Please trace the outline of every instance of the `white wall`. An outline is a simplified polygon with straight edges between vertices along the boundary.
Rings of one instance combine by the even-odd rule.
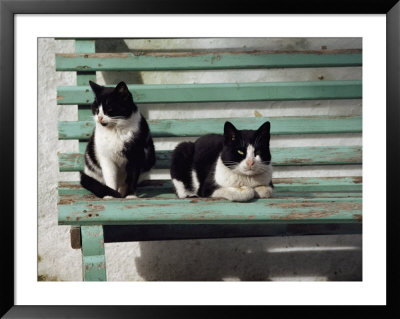
[[[314,280],[361,280],[361,235],[316,236],[177,241],[106,244],[107,274],[109,280],[254,280],[295,279]],[[70,249],[68,226],[57,226],[57,180],[77,180],[77,173],[59,173],[56,152],[75,152],[79,149],[76,141],[57,141],[57,120],[77,120],[76,106],[56,106],[56,86],[76,84],[75,72],[54,72],[54,53],[74,53],[74,42],[49,39],[39,39],[39,229],[38,274],[41,280],[81,280],[81,251]],[[315,115],[353,115],[362,113],[361,100],[322,101],[284,101],[186,104],[139,105],[143,114],[149,119],[217,117],[253,117],[256,110],[264,116]],[[272,81],[306,81],[317,80],[322,76],[324,80],[346,80],[363,78],[361,67],[346,68],[285,69],[260,70],[145,72],[97,72],[97,79],[100,84],[111,84],[123,80],[129,83],[186,83]],[[102,40],[97,43],[97,52],[124,52],[131,50],[223,49],[312,50],[324,47],[328,49],[361,48],[361,39],[346,38],[342,39],[329,38],[281,39],[249,38],[205,39],[188,39]],[[295,136],[274,136],[271,141],[272,146],[361,145],[361,134],[324,136],[319,135]],[[334,166],[311,168],[275,168],[273,177],[300,176],[361,176],[361,166]],[[155,139],[157,149],[172,149],[180,139],[165,139]],[[151,174],[151,178],[169,178],[168,170],[157,170]]]

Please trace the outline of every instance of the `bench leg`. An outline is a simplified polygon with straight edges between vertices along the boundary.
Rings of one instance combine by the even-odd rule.
[[[70,230],[71,246],[71,248],[76,249],[80,249],[82,248],[81,239],[81,227],[77,226],[72,226]]]
[[[105,256],[104,241],[103,228],[100,224],[95,226],[81,226],[82,246],[82,255],[83,277],[84,281],[106,281],[106,265]]]

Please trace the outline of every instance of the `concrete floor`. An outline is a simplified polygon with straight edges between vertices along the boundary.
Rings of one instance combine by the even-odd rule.
[[[332,235],[330,236],[306,236],[247,238],[194,240],[140,242],[130,254],[133,244],[106,244],[107,273],[109,280],[136,280],[133,276],[123,271],[121,265],[135,269],[142,280],[183,281],[264,281],[291,280],[295,281],[362,280],[361,245],[361,235]],[[125,251],[125,256],[121,259],[121,251]]]

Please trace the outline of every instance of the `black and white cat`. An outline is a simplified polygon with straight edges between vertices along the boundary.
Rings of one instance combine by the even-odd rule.
[[[181,142],[172,153],[171,176],[176,193],[179,198],[194,197],[192,196],[224,198],[233,201],[246,201],[256,198],[270,198],[273,191],[271,157],[269,146],[270,136],[270,123],[266,122],[257,130],[238,130],[229,122],[225,122],[223,135],[209,134],[201,137],[194,142]]]
[[[148,171],[155,165],[155,150],[148,124],[139,111],[133,100],[132,95],[124,82],[120,82],[115,88],[105,87],[89,81],[91,87],[95,95],[95,99],[91,107],[95,123],[95,128],[87,146],[84,157],[85,161],[84,173],[81,173],[81,185],[99,197],[103,198],[120,197],[135,198],[136,189],[139,176],[142,172]]]

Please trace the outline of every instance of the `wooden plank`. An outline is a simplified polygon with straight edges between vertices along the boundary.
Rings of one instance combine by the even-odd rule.
[[[94,54],[95,52],[95,40],[93,39],[85,39],[81,38],[83,39],[76,39],[75,42],[75,50],[78,55],[81,54]]]
[[[362,177],[355,176],[353,177],[312,177],[290,178],[274,178],[273,181],[276,192],[322,192],[320,191],[329,192],[336,192],[357,191],[361,191],[362,187]]]
[[[362,82],[359,80],[345,80],[341,81],[315,81],[293,82],[264,82],[242,83],[222,83],[200,84],[148,84],[128,85],[136,103],[208,102],[251,101],[276,100],[310,100],[333,99],[358,99],[362,97]],[[91,104],[94,98],[92,91],[89,86],[62,86],[57,88],[57,103],[61,105],[76,104]]]
[[[362,150],[360,146],[322,146],[320,147],[301,147],[273,148],[271,149],[272,159],[272,166],[296,166],[325,165],[362,164]],[[59,167],[60,171],[83,171],[84,161],[83,155],[79,153],[62,153],[58,155],[59,161]],[[162,169],[170,169],[170,163],[171,151],[156,151],[156,157],[157,159],[155,168]]]
[[[327,165],[350,164],[361,164],[362,160],[362,150],[361,146],[338,146],[328,147],[322,146],[324,147],[305,147],[273,148],[271,149],[272,157],[272,164],[277,166],[318,165]]]
[[[278,191],[274,193],[272,199],[288,199],[288,200],[301,198],[306,199],[321,199],[329,200],[327,199],[335,200],[339,198],[346,199],[353,198],[362,198],[362,192],[305,192],[307,193],[299,192],[294,192],[290,193]],[[99,201],[103,201],[104,204],[111,204],[113,205],[119,202],[123,203],[129,199],[116,199],[104,200],[90,193],[82,194],[77,193],[68,195],[64,194],[59,196],[58,206],[66,205],[87,204],[89,203],[94,204],[98,204]],[[136,204],[143,203],[147,205],[152,204],[158,204],[162,202],[175,203],[181,203],[181,199],[177,198],[172,188],[169,193],[159,194],[152,193],[156,190],[152,190],[149,192],[143,192],[143,190],[138,190],[138,194],[139,198],[134,200]],[[196,198],[196,203],[201,203],[210,199],[208,198]]]
[[[104,245],[104,238],[103,229],[102,225],[93,225],[89,226],[81,226],[82,244],[82,257],[83,277],[85,281],[106,281],[106,265]]]
[[[161,137],[200,136],[211,133],[222,134],[225,121],[231,121],[237,128],[244,129],[256,129],[262,125],[266,120],[271,122],[271,135],[312,134],[335,133],[358,133],[362,131],[362,116],[308,116],[306,117],[274,117],[236,118],[186,119],[176,120],[172,119],[162,120],[148,120],[150,128],[153,137]],[[59,124],[59,139],[88,139],[91,135],[95,125],[93,121],[61,121]]]
[[[337,67],[362,66],[362,55],[361,50],[330,50],[308,51],[266,51],[257,50],[253,51],[221,51],[211,52],[207,51],[173,52],[143,52],[141,51],[125,53],[68,54],[56,54],[56,71],[151,71],[174,70],[197,70],[220,69],[242,69],[265,68],[294,68],[317,67]]]
[[[274,189],[274,194],[282,193],[311,192],[357,192],[362,190],[362,176],[351,176],[349,177],[309,177],[287,178],[274,178],[273,180],[275,191]],[[150,191],[161,194],[173,193],[171,180],[152,180],[150,181],[146,181],[139,184],[139,195],[148,193]],[[83,196],[92,194],[88,190],[84,189],[78,182],[60,182],[58,186],[58,194],[61,196],[67,195],[66,196],[78,194]],[[92,198],[87,196],[86,200],[90,200]]]
[[[308,196],[327,196],[344,197],[352,196],[357,197],[361,196],[362,184],[362,177],[329,177],[321,178],[313,177],[291,178],[273,178],[274,188],[274,196],[286,196],[290,194],[294,196],[301,196],[300,193],[304,194],[308,192]],[[90,192],[82,187],[79,182],[74,182],[60,182],[58,186],[59,204],[70,204],[78,200],[83,200],[90,201],[96,199]],[[138,187],[138,196],[146,198],[154,196],[169,198],[176,198],[171,181],[169,180],[152,180],[143,182]]]
[[[81,240],[81,229],[80,227],[72,226],[70,230],[71,248],[74,249],[81,249],[82,245]]]
[[[95,42],[94,40],[86,39],[77,39],[75,42],[75,51],[78,53],[95,53]],[[96,82],[96,72],[94,71],[78,71],[77,74],[77,84],[78,86],[83,85],[88,85],[89,81],[93,81]],[[81,113],[82,112],[78,112],[78,118],[79,120],[83,120],[84,118]],[[83,105],[78,105],[78,111],[82,106]]]
[[[93,122],[93,116],[91,108],[89,105],[79,105],[78,112],[78,121],[84,121]],[[262,118],[266,118],[261,115],[255,108],[253,114],[249,115],[249,117],[237,118],[230,118],[234,121],[240,121],[239,124],[237,125],[243,125],[241,123],[249,123],[247,124],[243,124],[251,128],[251,123],[246,122],[259,117]],[[338,116],[330,115],[317,115],[310,115],[316,119],[321,118],[328,118],[328,117],[340,119],[348,118],[353,117],[357,117],[360,115],[336,115]],[[175,121],[184,120],[192,121],[203,120],[203,118],[191,119],[164,119],[168,121],[171,120],[171,123],[175,123]],[[145,104],[139,106],[139,110],[146,112],[146,107],[149,106]],[[280,119],[284,120],[284,118],[291,118],[291,116],[284,116],[280,117],[272,117],[272,119]],[[158,125],[165,125],[160,122],[165,120],[160,118]],[[179,108],[184,106],[182,104],[177,107],[176,111],[179,112]],[[162,104],[158,104],[160,111],[163,107]],[[153,120],[147,120],[151,126]],[[214,120],[220,120],[217,118],[211,118],[213,123]],[[297,116],[305,118],[309,116]],[[214,125],[209,122],[208,125]],[[256,117],[254,113],[258,115]],[[221,118],[222,121],[225,118]],[[257,119],[255,123],[258,123]],[[339,130],[340,128],[335,129]]]
[[[362,197],[362,178],[358,177],[322,178],[305,177],[301,178],[273,178],[274,188],[273,198],[287,198],[292,197],[315,198],[335,198]],[[170,180],[153,180],[143,182],[139,185],[137,195],[141,200],[164,199],[177,199],[173,187]],[[77,202],[99,200],[92,193],[82,187],[79,182],[60,182],[58,188],[59,200],[58,205],[69,205]]]
[[[76,39],[75,42],[75,51],[78,53],[95,53],[95,41],[87,39]],[[82,242],[81,227],[71,227],[70,233],[71,239],[71,247],[74,249],[82,249]],[[76,77],[77,85],[87,85],[89,82],[89,80],[96,81],[96,71],[78,71]],[[85,256],[82,253],[83,269],[83,278],[87,277],[88,279],[92,276],[90,271],[85,271],[86,267],[90,267],[91,261],[89,260],[93,257],[89,256]],[[78,112],[78,119],[82,120],[81,114]],[[78,105],[78,110],[81,106],[83,105]],[[88,238],[86,237],[86,243],[88,242]]]
[[[200,239],[223,238],[257,237],[278,236],[287,236],[343,234],[362,234],[362,223],[342,224],[326,223],[328,224],[269,224],[267,227],[262,224],[234,224],[230,225],[222,224],[204,224],[198,225],[186,224],[168,225],[170,224],[158,225],[105,225],[104,228],[105,243],[120,242],[145,241],[166,240]]]
[[[92,81],[96,82],[96,72],[77,72],[77,86],[86,85],[90,82],[88,81]],[[80,104],[79,106],[81,106]]]
[[[348,198],[362,198],[362,191],[352,191],[348,192],[344,191],[340,192],[335,191],[321,192],[298,192],[300,191],[292,192],[283,192],[279,191],[275,191],[272,198],[277,199],[307,198],[323,198],[327,199]],[[156,200],[178,200],[173,189],[158,189],[146,190],[139,188],[137,194],[140,200],[146,201],[146,203]],[[94,201],[102,200],[88,191],[83,195],[83,191],[70,194],[59,194],[58,205],[73,205],[79,203],[88,203]]]
[[[111,200],[107,201],[101,200],[88,203],[81,203],[70,205],[60,205],[58,219],[59,225],[90,225],[101,224],[105,225],[150,224],[217,224],[224,223],[228,224],[247,223],[279,224],[302,223],[360,223],[362,216],[362,198],[346,198],[312,199],[294,198],[292,199],[268,199],[256,200],[246,203],[234,203],[220,199],[214,199],[200,200],[196,199],[147,201],[139,200]]]

